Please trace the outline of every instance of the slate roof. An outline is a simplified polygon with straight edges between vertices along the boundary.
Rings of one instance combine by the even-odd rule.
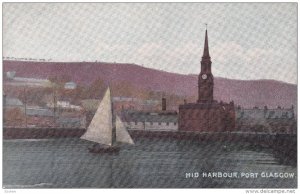
[[[23,106],[23,104],[18,98],[14,98],[6,97],[5,101],[5,105],[8,106]]]
[[[127,97],[119,96],[117,97],[112,97],[112,100],[116,102],[132,102],[135,101],[133,102],[139,101],[139,99],[131,97]]]
[[[290,119],[294,118],[294,110],[292,109],[282,109],[284,108],[278,109],[262,109],[255,108],[251,109],[236,109],[236,118],[239,119]]]
[[[68,82],[66,83],[65,83],[64,87],[66,88],[70,88],[75,89],[77,86],[78,85],[74,82]]]
[[[178,107],[181,109],[195,109],[202,108],[200,109],[205,108],[203,109],[210,108],[220,108],[220,107],[229,105],[229,103],[227,103],[214,101],[211,103],[192,103],[182,104]]]
[[[26,115],[33,116],[45,116],[52,117],[54,115],[52,110],[48,109],[40,108],[27,108],[26,111]]]

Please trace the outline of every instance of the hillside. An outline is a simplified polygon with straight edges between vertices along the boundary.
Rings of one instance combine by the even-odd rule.
[[[103,79],[106,83],[110,82],[121,81],[129,82],[136,87],[141,88],[145,88],[157,91],[162,91],[179,95],[193,96],[197,95],[197,75],[186,75],[171,73],[143,67],[134,64],[91,62],[77,62],[73,63],[61,62],[46,62],[12,61],[3,61],[3,72],[12,71],[16,71],[16,75],[19,77],[46,78],[53,76],[67,76],[77,83],[83,85],[88,85],[99,78]],[[241,80],[234,80],[216,77],[215,82],[214,97],[218,100],[222,100],[227,102],[233,99],[235,103],[244,107],[262,106],[266,105],[270,107],[277,107],[278,105],[286,107],[296,106],[297,98],[297,86],[295,85],[273,80],[251,80],[247,81]]]

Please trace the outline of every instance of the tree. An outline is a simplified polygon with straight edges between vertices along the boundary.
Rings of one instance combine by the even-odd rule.
[[[100,78],[99,78],[93,82],[90,86],[90,87],[87,88],[86,93],[86,98],[91,98],[98,99],[102,97],[106,88],[105,82]]]
[[[48,80],[55,84],[62,86],[65,86],[63,85],[67,82],[73,81],[72,80],[71,76],[65,74],[63,75],[54,76],[50,76],[49,75]]]

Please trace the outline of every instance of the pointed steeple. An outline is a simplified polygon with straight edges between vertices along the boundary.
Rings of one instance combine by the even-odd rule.
[[[202,58],[210,58],[209,51],[208,40],[207,29],[206,27],[205,38],[204,49]]]
[[[213,100],[213,88],[214,84],[213,79],[213,75],[211,71],[211,63],[212,65],[211,59],[209,54],[208,37],[207,33],[207,29],[206,27],[205,38],[204,49],[202,58],[201,63],[201,69],[200,73],[198,77],[198,102],[212,102]]]

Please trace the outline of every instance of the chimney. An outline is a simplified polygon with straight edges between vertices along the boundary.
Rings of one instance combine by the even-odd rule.
[[[162,98],[162,111],[166,111],[166,98]]]

